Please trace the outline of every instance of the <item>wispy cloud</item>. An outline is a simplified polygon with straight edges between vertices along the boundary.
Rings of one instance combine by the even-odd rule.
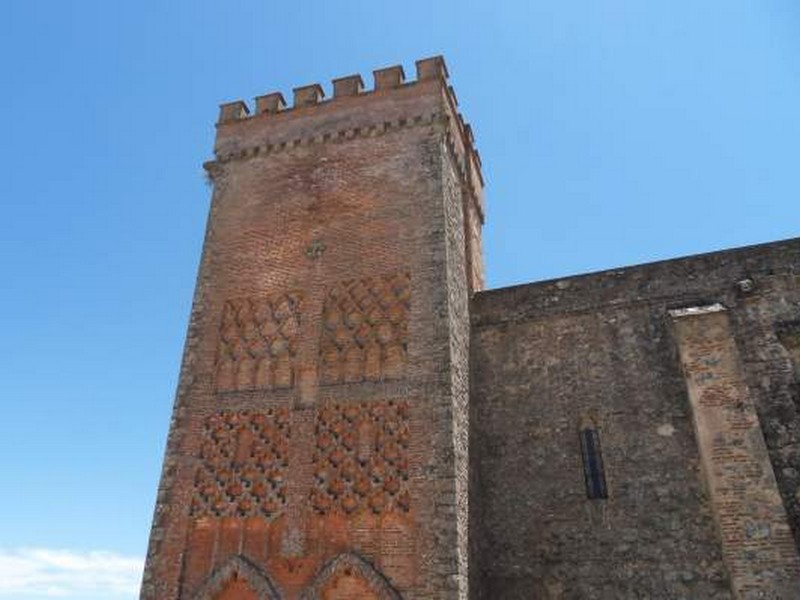
[[[0,549],[0,597],[20,597],[95,598],[134,599],[137,594],[144,562],[139,558],[120,555],[112,552],[94,551],[85,552],[39,548]]]

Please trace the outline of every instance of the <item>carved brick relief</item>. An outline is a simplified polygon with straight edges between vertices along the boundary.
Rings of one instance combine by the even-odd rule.
[[[269,298],[245,298],[228,300],[223,309],[216,365],[216,383],[218,391],[235,391],[253,389],[288,388],[294,386],[296,349],[300,322],[300,307],[302,299],[300,293],[289,293]]]
[[[352,280],[341,282],[330,289],[323,306],[323,320],[320,344],[320,363],[321,383],[328,384],[345,382],[374,381],[402,378],[405,372],[408,338],[408,318],[410,303],[410,274],[398,273],[393,275]]]
[[[205,423],[200,456],[201,464],[197,469],[191,509],[192,516],[236,516],[240,517],[255,516],[275,517],[286,504],[286,488],[290,432],[289,409],[281,408],[255,413],[247,411],[223,411],[209,417]]]
[[[334,404],[322,407],[318,413],[315,431],[316,445],[314,457],[315,471],[315,487],[311,494],[311,504],[318,513],[340,512],[351,515],[367,509],[377,514],[392,511],[409,511],[411,502],[407,482],[409,474],[408,449],[410,441],[409,420],[409,405],[405,402],[366,403],[347,405]]]

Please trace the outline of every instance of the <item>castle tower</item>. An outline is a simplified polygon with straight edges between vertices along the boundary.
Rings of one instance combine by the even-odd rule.
[[[330,101],[319,84],[296,88],[290,109],[279,92],[257,97],[253,115],[243,101],[222,105],[213,160],[205,166],[213,183],[213,196],[151,536],[141,598],[149,600],[208,599],[465,599],[467,595],[467,440],[469,296],[482,287],[480,232],[483,217],[481,169],[469,126],[461,118],[442,57],[418,60],[416,81],[406,82],[400,66],[374,71],[374,89],[366,92],[359,75],[335,79]]]

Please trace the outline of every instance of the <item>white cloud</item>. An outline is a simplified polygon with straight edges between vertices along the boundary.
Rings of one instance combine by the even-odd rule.
[[[112,552],[96,551],[85,552],[39,548],[0,549],[0,598],[12,596],[16,598],[22,597],[91,598],[136,598],[144,562],[139,558],[120,555]]]

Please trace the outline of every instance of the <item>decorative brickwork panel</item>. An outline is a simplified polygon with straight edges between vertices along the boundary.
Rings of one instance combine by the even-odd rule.
[[[192,516],[241,517],[254,516],[275,517],[285,505],[290,431],[289,410],[281,408],[255,413],[247,411],[223,411],[209,417],[205,424],[200,457],[202,462],[197,471],[191,510]]]
[[[316,422],[315,487],[311,494],[311,504],[318,513],[341,512],[349,516],[368,509],[377,514],[392,511],[409,511],[411,502],[407,482],[409,474],[408,449],[410,440],[409,423],[409,405],[404,402],[367,403],[347,405],[333,404],[320,409]]]
[[[245,298],[228,300],[224,305],[217,354],[216,383],[218,391],[236,391],[254,389],[288,388],[294,386],[296,365],[295,361],[297,341],[300,324],[300,307],[302,299],[300,293],[289,293],[269,298]]]
[[[322,384],[332,384],[346,382],[375,381],[401,378],[405,373],[408,338],[408,317],[410,305],[410,276],[407,272],[393,275],[350,280],[339,283],[330,290],[324,303],[322,331],[320,345],[320,369]]]

